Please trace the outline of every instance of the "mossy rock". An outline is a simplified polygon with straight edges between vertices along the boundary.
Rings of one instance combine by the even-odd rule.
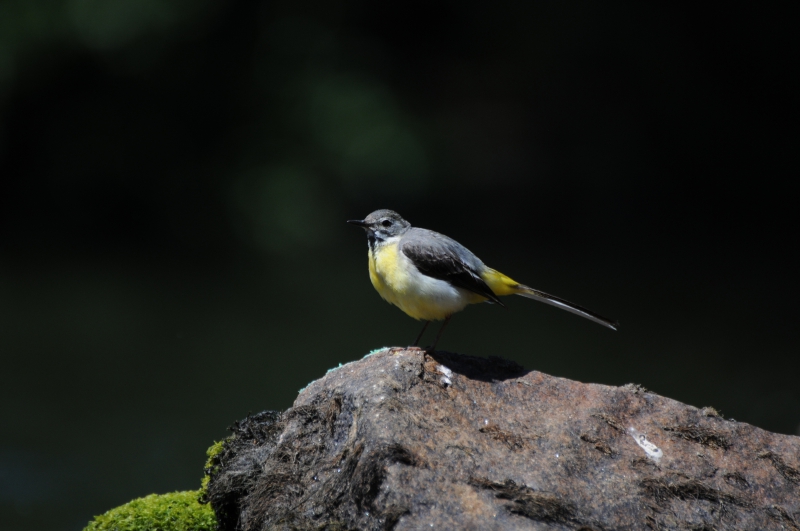
[[[210,476],[218,472],[220,463],[219,462],[219,456],[223,453],[225,444],[227,439],[215,443],[212,446],[208,448],[206,453],[207,459],[204,469],[204,475],[201,481],[201,490],[200,488],[201,500],[204,496],[210,479]]]
[[[201,491],[185,491],[160,495],[154,494],[133,500],[94,518],[83,531],[215,531],[217,522],[211,506],[197,502]]]

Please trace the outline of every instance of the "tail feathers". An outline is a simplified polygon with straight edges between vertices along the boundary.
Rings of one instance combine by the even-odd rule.
[[[603,317],[587,309],[555,296],[531,288],[520,284],[516,286],[515,294],[532,299],[557,307],[585,318],[607,327],[613,330],[617,330],[618,326],[618,322]]]

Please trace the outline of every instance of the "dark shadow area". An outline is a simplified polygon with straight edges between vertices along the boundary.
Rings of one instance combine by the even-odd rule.
[[[502,381],[515,378],[519,378],[531,372],[513,361],[495,356],[483,358],[442,351],[427,352],[427,356],[454,372],[470,379],[487,382]]]

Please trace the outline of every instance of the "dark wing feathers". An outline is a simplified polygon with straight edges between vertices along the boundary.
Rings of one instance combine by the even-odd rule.
[[[482,262],[471,252],[454,240],[438,233],[424,229],[413,228],[405,234],[400,243],[400,250],[408,257],[421,273],[436,279],[446,281],[455,286],[488,298],[494,303],[504,306],[496,295],[480,276],[479,272],[483,267]]]

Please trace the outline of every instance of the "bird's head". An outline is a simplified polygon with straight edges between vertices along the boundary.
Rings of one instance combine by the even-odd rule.
[[[384,209],[375,211],[370,214],[363,220],[349,220],[346,222],[360,226],[366,230],[371,243],[373,240],[381,242],[393,237],[397,237],[401,236],[411,228],[411,224],[394,211]]]

